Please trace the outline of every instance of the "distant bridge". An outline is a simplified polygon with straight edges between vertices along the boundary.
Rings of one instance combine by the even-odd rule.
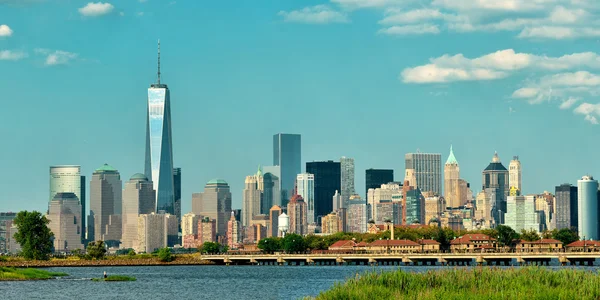
[[[221,265],[403,265],[407,266],[426,265],[440,265],[444,266],[469,265],[548,265],[552,259],[556,259],[561,265],[584,265],[593,266],[597,258],[600,258],[600,253],[572,253],[559,252],[555,253],[444,253],[422,254],[399,253],[367,254],[261,254],[253,255],[249,254],[233,255],[224,254],[214,255],[201,255],[202,260]]]

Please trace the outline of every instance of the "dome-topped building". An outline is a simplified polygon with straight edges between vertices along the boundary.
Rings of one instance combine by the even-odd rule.
[[[497,152],[495,152],[491,162],[489,164],[482,172],[482,190],[486,191],[486,189],[493,189],[496,195],[496,200],[495,213],[493,213],[496,224],[503,224],[504,214],[506,211],[506,201],[509,194],[509,173],[508,171],[501,162]]]

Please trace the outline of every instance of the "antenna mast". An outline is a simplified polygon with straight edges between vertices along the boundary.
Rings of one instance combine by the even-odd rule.
[[[160,38],[158,41],[158,74],[157,72],[158,78],[158,83],[160,86],[160,78],[161,74],[160,69]]]

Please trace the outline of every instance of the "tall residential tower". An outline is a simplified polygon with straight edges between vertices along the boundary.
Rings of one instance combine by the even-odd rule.
[[[409,180],[409,185],[419,189],[423,192],[432,192],[436,195],[441,195],[442,191],[441,158],[441,154],[423,153],[416,152],[418,153],[409,153],[405,155],[406,180]]]

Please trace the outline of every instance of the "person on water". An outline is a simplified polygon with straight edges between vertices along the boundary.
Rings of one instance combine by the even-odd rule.
[[[104,275],[103,276],[105,280],[107,278],[107,274],[105,270],[104,272]]]

